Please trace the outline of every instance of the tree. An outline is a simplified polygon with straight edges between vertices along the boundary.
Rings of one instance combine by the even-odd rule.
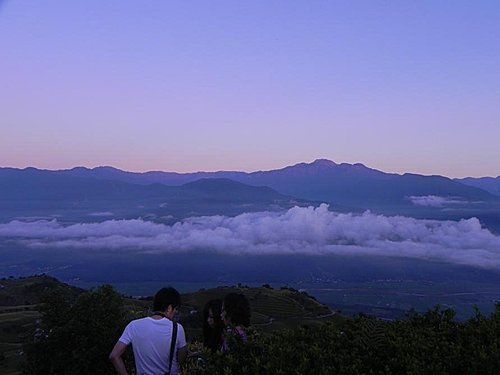
[[[40,325],[25,346],[26,360],[24,372],[28,374],[76,374],[109,374],[114,372],[108,356],[127,322],[127,314],[124,308],[122,297],[109,285],[104,285],[88,292],[82,293],[76,300],[72,299],[64,291],[56,290],[45,295],[42,300],[42,317]]]

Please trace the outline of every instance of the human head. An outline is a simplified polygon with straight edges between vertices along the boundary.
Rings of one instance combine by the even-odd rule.
[[[233,325],[237,326],[239,325],[248,326],[250,323],[250,307],[249,303],[247,299],[243,294],[235,293],[230,293],[225,296],[222,310],[221,317],[226,325]]]
[[[204,307],[203,312],[203,332],[204,346],[210,349],[214,352],[220,349],[222,342],[222,333],[224,325],[221,319],[221,315],[222,301],[219,299],[214,299],[207,302]]]
[[[158,291],[155,295],[153,302],[153,310],[166,313],[169,318],[173,317],[174,313],[175,313],[175,309],[179,307],[181,303],[181,297],[178,291],[171,287],[166,287],[168,288],[163,288]]]
[[[206,323],[210,328],[215,328],[213,327],[217,325],[221,325],[222,322],[220,317],[222,308],[222,301],[219,299],[215,299],[208,301],[205,305],[203,312],[204,324]]]

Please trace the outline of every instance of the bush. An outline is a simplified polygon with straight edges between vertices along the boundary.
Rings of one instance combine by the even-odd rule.
[[[363,316],[345,320],[341,325],[327,324],[321,327],[302,326],[292,330],[285,330],[261,335],[253,334],[248,344],[234,344],[228,354],[205,353],[204,367],[193,374],[314,374],[450,374],[497,374],[500,367],[500,305],[497,305],[496,310],[489,318],[478,314],[475,318],[463,323],[454,322],[454,311],[437,307],[423,314],[410,312],[406,320],[387,322]]]
[[[51,292],[43,297],[41,311],[42,315],[41,324],[31,338],[25,345],[26,361],[24,373],[37,375],[38,374],[112,374],[114,370],[109,360],[108,356],[127,322],[121,296],[108,285],[104,285],[94,290],[81,294],[76,300],[72,300],[64,291],[58,290]]]

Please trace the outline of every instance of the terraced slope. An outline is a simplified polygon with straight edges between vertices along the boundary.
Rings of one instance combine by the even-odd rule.
[[[251,288],[243,287],[218,287],[220,288],[209,289],[187,294],[183,296],[183,304],[199,321],[201,318],[201,312],[205,303],[211,299],[219,298],[223,299],[226,294],[234,292],[243,294],[249,299],[251,310],[251,324],[259,329],[270,330],[285,327],[295,326],[305,322],[309,324],[318,322],[331,318],[333,314],[330,308],[318,302],[310,296],[293,289],[284,288],[280,289],[274,289],[266,287]],[[187,324],[189,330],[196,334],[199,327],[195,324]]]

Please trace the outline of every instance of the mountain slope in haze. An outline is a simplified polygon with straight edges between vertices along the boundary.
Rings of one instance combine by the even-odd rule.
[[[52,171],[48,171],[31,168],[22,170],[7,168],[0,168],[0,200],[56,200],[60,201],[71,200],[124,200],[147,199],[203,199],[216,200],[229,203],[234,201],[261,202],[272,202],[290,199],[267,187],[258,187],[246,185],[232,180],[219,178],[209,179],[202,179],[179,186],[168,186],[157,183],[145,185],[139,185],[120,181],[108,180],[86,177],[76,177]]]
[[[285,197],[274,190],[266,186],[251,186],[230,179],[222,178],[202,178],[202,179],[182,185],[182,191],[188,193],[214,201],[233,202],[271,202],[283,200]]]
[[[219,214],[234,215],[246,212],[289,208],[295,205],[308,205],[312,203],[282,195],[267,187],[257,187],[226,179],[203,179],[180,186],[168,186],[158,183],[146,185],[140,185],[117,181],[85,177],[77,177],[55,171],[48,171],[29,168],[22,170],[10,168],[0,168],[0,197],[1,219],[6,220],[17,216],[30,215],[40,215],[45,216],[57,210],[56,214],[65,216],[69,211],[83,215],[113,216],[119,210],[121,217],[129,218],[147,215],[152,218],[157,217],[166,217],[179,218],[190,216]]]
[[[104,180],[92,178],[86,178],[62,174],[57,171],[40,170],[33,168],[20,169],[8,168],[0,168],[0,200],[19,200],[26,201],[37,200],[78,201],[101,200],[132,200],[146,197],[172,193],[176,189],[161,184],[151,185],[146,187],[113,180]]]
[[[55,171],[61,174],[69,175],[79,177],[86,177],[109,180],[120,181],[135,184],[146,185],[155,183],[159,183],[172,186],[178,186],[204,178],[224,178],[236,180],[247,174],[244,172],[230,171],[208,172],[181,173],[173,172],[154,171],[142,172],[131,172],[125,171],[109,166],[103,166],[90,169],[83,167],[77,167],[67,170],[63,170]]]
[[[109,167],[103,167],[92,169],[77,168],[59,172],[72,175],[91,175],[97,178],[105,178],[136,183],[156,182],[169,185],[176,185],[182,182],[190,182],[203,178],[228,178],[248,185],[259,186],[267,186],[282,194],[309,200],[320,201],[364,208],[371,208],[382,205],[411,205],[410,196],[433,196],[450,197],[465,201],[497,201],[497,197],[477,187],[469,186],[442,176],[426,176],[407,173],[402,175],[387,173],[366,167],[362,164],[350,164],[346,163],[338,164],[329,160],[319,159],[311,163],[302,163],[275,170],[248,173],[242,172],[200,172],[183,174],[164,172],[155,172],[137,173],[125,172]]]
[[[309,164],[303,163],[278,170],[266,172],[258,172],[250,174],[240,181],[250,184],[266,185],[282,193],[307,199],[322,200],[351,205],[358,205],[369,208],[374,205],[387,204],[410,204],[409,196],[440,196],[460,198],[464,200],[497,200],[494,196],[478,188],[469,187],[442,176],[426,176],[406,173],[402,175],[386,173],[366,167],[362,164],[339,164],[326,160],[317,160]]]
[[[471,186],[482,189],[488,192],[497,196],[500,196],[500,176],[495,177],[497,178],[491,177],[486,177],[476,178],[468,177],[460,179],[454,179],[461,183],[466,185]]]

